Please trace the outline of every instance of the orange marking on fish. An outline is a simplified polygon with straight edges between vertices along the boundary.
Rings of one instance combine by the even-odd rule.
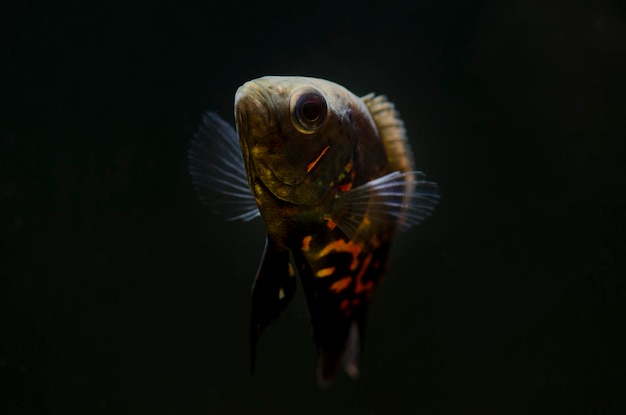
[[[359,245],[355,244],[351,241],[346,242],[342,239],[338,239],[328,244],[323,250],[318,253],[318,259],[332,252],[347,252],[352,254],[352,261],[350,265],[350,270],[355,270],[358,266],[359,261],[358,257],[362,250],[362,249]]]
[[[288,266],[288,274],[290,277],[294,277],[295,275],[295,271],[291,263],[289,261]]]
[[[333,267],[324,268],[317,271],[316,276],[321,278],[329,276],[333,274],[336,268],[336,267],[333,266]]]
[[[337,186],[337,189],[341,192],[346,192],[352,188],[352,184],[353,183],[350,182]]]
[[[307,173],[310,172],[310,171],[318,162],[328,150],[330,147],[331,146],[326,146],[314,161],[310,163],[307,167]]]
[[[305,236],[302,241],[302,250],[304,251],[308,251],[310,248],[310,243],[312,239],[312,236],[308,235],[310,236]]]
[[[330,219],[327,218],[326,221],[327,221],[326,223],[327,227],[331,230],[334,230],[337,225],[335,222]]]
[[[327,245],[318,255],[320,257],[324,256],[334,251],[337,252],[350,252],[354,254],[358,255],[362,250],[360,246],[355,244],[351,241],[346,241],[342,239],[337,239]]]
[[[363,264],[356,278],[355,294],[358,294],[362,292],[367,292],[370,296],[374,286],[374,282],[373,280],[366,283],[363,283],[362,279],[367,269],[372,258],[371,252],[365,259]]]
[[[353,278],[348,276],[336,281],[330,286],[330,290],[336,293],[338,293],[342,291],[348,287],[352,280],[352,279]]]

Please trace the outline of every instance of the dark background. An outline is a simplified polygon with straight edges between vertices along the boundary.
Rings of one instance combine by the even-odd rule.
[[[2,266],[0,280],[0,383],[1,414],[194,414],[217,413],[615,414],[622,413],[625,387],[626,161],[626,22],[623,4],[607,0],[554,3],[538,0],[504,2],[422,1],[357,3],[319,2],[178,2],[11,2],[0,9],[3,28],[0,97]],[[257,374],[249,376],[247,340],[250,283],[260,258],[264,238],[262,223],[226,223],[198,203],[186,171],[186,147],[205,110],[215,110],[231,121],[234,91],[245,80],[268,74],[303,74],[335,80],[358,94],[385,93],[395,102],[406,123],[419,168],[440,184],[444,198],[432,218],[399,237],[393,249],[388,276],[372,303],[361,379],[352,381],[342,374],[329,389],[319,389],[314,377],[315,357],[304,299],[300,292],[286,313],[261,339]]]

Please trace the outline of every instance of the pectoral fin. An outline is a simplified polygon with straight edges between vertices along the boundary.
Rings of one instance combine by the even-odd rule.
[[[256,350],[258,339],[265,328],[271,324],[282,312],[293,297],[296,289],[295,272],[290,260],[290,251],[279,247],[268,235],[261,264],[258,270],[252,289],[252,305],[250,327],[251,372],[254,372],[256,357]]]
[[[417,171],[402,172],[396,171],[368,182],[343,193],[337,195],[333,211],[328,217],[352,240],[360,241],[360,236],[357,231],[364,223],[370,223],[375,228],[379,228],[383,225],[393,223],[399,230],[405,230],[420,223],[429,216],[439,201],[439,197],[436,183],[424,180],[424,173]]]
[[[229,220],[240,219],[244,221],[252,220],[260,214],[255,200],[249,188],[244,164],[241,154],[238,137],[234,128],[213,112],[207,112],[204,116],[198,131],[190,142],[188,151],[189,169],[193,184],[201,200],[210,206],[215,212],[224,216]]]

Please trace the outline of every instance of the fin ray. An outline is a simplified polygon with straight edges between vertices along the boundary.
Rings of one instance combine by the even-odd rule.
[[[337,196],[333,213],[329,216],[348,237],[358,239],[357,231],[366,217],[371,222],[395,222],[399,229],[403,231],[420,223],[431,214],[439,200],[436,183],[424,180],[423,172],[413,171],[404,173],[396,171],[361,185]]]
[[[249,188],[244,164],[239,147],[237,134],[234,128],[223,120],[215,112],[207,112],[203,117],[202,122],[190,143],[188,150],[189,170],[193,185],[200,199],[229,220],[238,220],[249,221],[260,215],[256,202]]]

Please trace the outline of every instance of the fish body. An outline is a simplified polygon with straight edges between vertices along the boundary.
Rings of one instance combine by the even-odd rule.
[[[318,349],[318,380],[323,384],[329,382],[342,364],[349,375],[355,377],[358,373],[358,360],[364,337],[367,309],[375,289],[385,274],[391,241],[398,232],[418,223],[431,213],[438,201],[436,184],[423,180],[423,173],[414,170],[413,158],[405,133],[403,123],[393,105],[383,96],[368,95],[361,98],[336,83],[316,78],[268,76],[246,82],[235,93],[236,132],[216,115],[209,113],[190,147],[190,169],[196,189],[209,201],[219,193],[224,200],[232,199],[234,217],[248,220],[260,214],[268,231],[264,255],[253,285],[250,333],[251,359],[254,367],[258,339],[263,330],[280,315],[295,293],[297,273],[301,281],[309,308],[314,340]]]

